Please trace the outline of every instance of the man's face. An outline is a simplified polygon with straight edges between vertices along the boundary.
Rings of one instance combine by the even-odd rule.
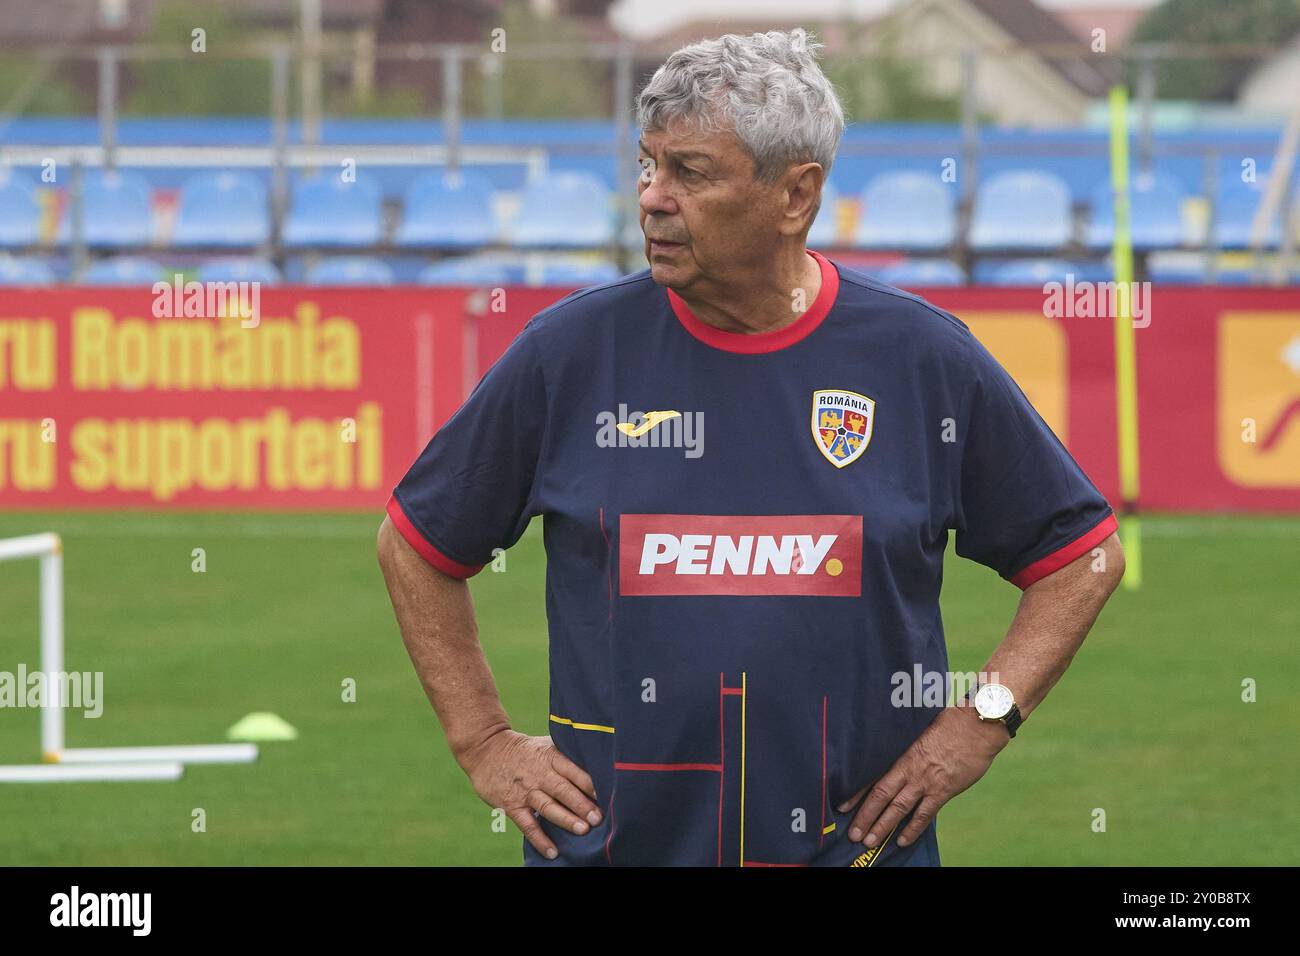
[[[778,243],[786,193],[782,181],[767,186],[754,180],[753,162],[734,133],[701,133],[680,119],[665,130],[643,131],[640,146],[641,176],[638,183],[641,227],[646,238],[646,255],[655,281],[680,291],[702,278],[712,280],[742,279],[770,262]]]

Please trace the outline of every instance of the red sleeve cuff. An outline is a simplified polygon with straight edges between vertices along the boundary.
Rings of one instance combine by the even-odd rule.
[[[1087,552],[1118,529],[1118,521],[1112,512],[1093,528],[1057,550],[1026,567],[1010,579],[1012,583],[1023,590],[1039,580],[1059,570],[1083,554]]]
[[[417,553],[436,569],[453,578],[466,579],[478,573],[484,565],[465,565],[451,559],[429,542],[413,524],[394,495],[390,495],[386,508],[387,514],[396,528]]]

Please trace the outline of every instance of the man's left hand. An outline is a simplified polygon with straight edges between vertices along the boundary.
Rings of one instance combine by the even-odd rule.
[[[879,846],[915,806],[916,810],[897,842],[900,847],[908,845],[920,836],[946,802],[972,785],[984,775],[995,757],[1010,740],[1009,733],[1001,723],[981,721],[971,706],[952,706],[945,709],[874,785],[859,791],[839,806],[840,812],[847,812],[866,793],[867,799],[852,820],[848,832],[848,840],[870,847]]]

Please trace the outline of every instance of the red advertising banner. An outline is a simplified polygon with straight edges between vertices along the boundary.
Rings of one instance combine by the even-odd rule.
[[[365,508],[381,511],[390,490],[436,428],[462,400],[465,382],[461,295],[427,290],[262,290],[256,317],[160,316],[151,290],[81,288],[52,291],[7,290],[0,303],[0,507]]]
[[[226,309],[186,316],[179,297],[161,306],[151,289],[6,290],[0,301],[0,508],[229,508],[382,510],[389,492],[431,436],[531,317],[569,291],[560,289],[282,288],[262,290],[256,322]],[[1142,509],[1300,511],[1300,292],[1234,288],[1157,288],[1143,301],[1137,329]],[[1106,495],[1118,504],[1113,322],[1075,291],[1055,299],[1036,289],[935,289],[921,294],[966,321],[1004,365]]]
[[[1229,287],[1153,287],[1142,303],[1145,315],[1135,321],[1141,489],[1138,507],[1153,511],[1300,511],[1300,290]],[[1113,318],[1093,316],[1091,307],[1062,309],[1040,289],[984,289],[935,289],[922,293],[929,301],[963,319],[1001,361],[1109,500],[1119,504]]]

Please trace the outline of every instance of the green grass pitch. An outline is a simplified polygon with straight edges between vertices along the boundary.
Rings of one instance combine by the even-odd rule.
[[[0,785],[0,861],[38,865],[291,864],[519,865],[522,839],[513,828],[499,834],[448,751],[398,636],[373,551],[379,515],[123,514],[0,514],[0,538],[52,529],[65,536],[68,669],[105,671],[105,711],[99,720],[67,715],[68,746],[209,743],[248,711],[275,711],[299,729],[297,742],[268,744],[254,766],[189,766],[181,783]],[[1297,765],[1300,520],[1296,517],[1147,517],[1143,590],[1117,592],[1069,672],[982,781],[948,805],[939,816],[940,849],[945,865],[1295,865],[1300,862],[1300,773]],[[547,733],[544,559],[539,523],[507,556],[507,573],[484,572],[472,582],[483,642],[517,730]],[[978,670],[1011,619],[1018,591],[988,571],[949,554],[943,605],[953,670]],[[0,564],[0,671],[39,667],[35,561]],[[0,763],[38,761],[38,715],[29,709],[0,709]],[[191,572],[191,550],[206,549],[207,573]],[[1240,700],[1245,678],[1258,682],[1257,702]],[[357,681],[357,702],[342,702],[344,678]],[[206,813],[206,833],[191,832],[194,809]],[[1106,832],[1092,830],[1096,808],[1106,811]]]

